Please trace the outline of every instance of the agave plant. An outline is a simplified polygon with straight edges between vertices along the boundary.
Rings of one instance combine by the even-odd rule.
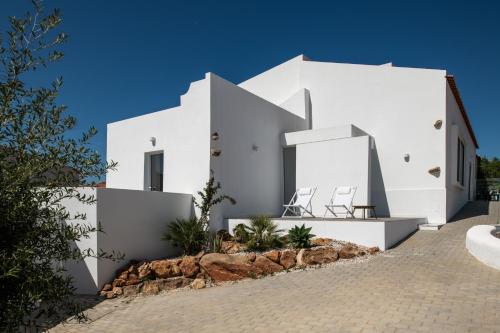
[[[205,228],[205,224],[197,219],[193,218],[188,220],[182,219],[178,219],[168,225],[167,229],[162,238],[163,240],[170,241],[175,247],[180,247],[185,255],[192,255],[197,253],[202,250],[207,243],[208,234]]]
[[[296,225],[291,229],[289,231],[287,236],[288,240],[288,241],[293,247],[300,248],[307,248],[311,246],[311,238],[315,237],[316,236],[310,233],[312,227],[306,228],[304,223],[300,228]]]
[[[265,250],[273,247],[277,247],[282,245],[279,234],[283,230],[278,230],[278,226],[272,222],[270,218],[266,216],[256,216],[251,219],[251,225],[245,227],[248,233],[248,237],[247,246],[252,249],[261,250]]]

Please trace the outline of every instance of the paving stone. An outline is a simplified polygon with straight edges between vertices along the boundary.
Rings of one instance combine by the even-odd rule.
[[[154,296],[106,300],[93,307],[92,312],[93,321],[86,324],[61,324],[50,331],[55,332],[218,332],[302,332],[500,332],[500,272],[484,265],[468,254],[465,248],[465,232],[474,225],[498,223],[500,215],[500,203],[473,202],[469,204],[453,220],[438,231],[419,231],[393,249],[358,262],[338,262],[330,266],[315,270],[297,271],[256,280],[247,280],[237,283],[199,290],[183,290]]]

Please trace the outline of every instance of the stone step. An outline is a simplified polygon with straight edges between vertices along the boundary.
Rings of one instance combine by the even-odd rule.
[[[427,231],[432,230],[439,230],[442,226],[442,224],[432,224],[426,223],[428,224],[420,224],[419,226],[419,230],[423,230]]]

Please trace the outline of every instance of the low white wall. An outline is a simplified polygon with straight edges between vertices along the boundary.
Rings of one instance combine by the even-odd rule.
[[[500,239],[494,236],[493,233],[500,231],[500,225],[478,225],[469,229],[466,235],[466,247],[471,255],[483,263],[489,266],[500,270]]]
[[[113,278],[117,270],[131,260],[155,259],[179,254],[179,250],[174,248],[167,242],[160,239],[168,224],[178,218],[189,218],[193,213],[192,196],[188,194],[115,189],[81,189],[84,191],[97,193],[97,204],[84,207],[88,215],[87,223],[95,226],[99,222],[103,231],[91,236],[92,243],[85,239],[77,245],[81,248],[92,248],[95,252],[102,250],[107,252],[118,251],[125,255],[124,261],[115,262],[106,259],[67,265],[68,272],[73,276],[78,293],[89,294],[97,292],[102,286]],[[73,201],[65,206],[71,212],[82,212],[82,204],[77,204]]]
[[[353,243],[370,247],[377,246],[382,250],[386,250],[399,242],[418,229],[418,223],[422,223],[422,219],[406,219],[386,221],[382,220],[372,221],[331,221],[308,219],[292,219],[272,219],[285,234],[296,225],[300,227],[303,223],[307,227],[311,227],[311,233],[318,237],[324,237]],[[250,225],[250,219],[227,219],[229,233],[233,234],[233,228],[238,224],[242,223],[246,225]]]
[[[78,293],[87,294],[95,293],[98,282],[98,259],[91,257],[86,257],[83,262],[69,261],[63,264],[68,274],[73,277],[73,285],[77,290]],[[86,214],[87,219],[85,221],[79,220],[68,220],[64,222],[71,225],[80,224],[84,224],[97,229],[97,213],[96,204],[89,205],[79,202],[76,198],[72,198],[61,202],[73,216],[77,213]],[[97,244],[97,232],[89,233],[89,238],[84,238],[75,244],[73,245],[78,247],[80,251],[84,251],[87,249],[93,249],[95,252],[98,247]],[[92,195],[96,195],[96,188],[81,188],[79,192],[88,196]]]

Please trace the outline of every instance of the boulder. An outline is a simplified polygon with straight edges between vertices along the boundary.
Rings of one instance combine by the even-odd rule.
[[[305,249],[301,249],[297,255],[297,265],[302,266],[325,264],[334,262],[338,260],[338,254],[336,250],[332,247],[315,247],[317,248]]]
[[[346,245],[342,247],[339,252],[339,258],[342,259],[350,259],[356,257],[358,254],[358,248],[352,245]]]
[[[311,245],[314,246],[327,246],[332,244],[333,240],[334,239],[326,238],[315,238],[311,240]]]
[[[112,282],[112,287],[121,287],[126,285],[126,280],[118,278],[116,279]]]
[[[166,290],[170,290],[184,287],[189,286],[192,280],[187,278],[181,277],[176,277],[172,278],[164,279],[159,279],[155,280],[145,281],[141,291],[146,295],[150,295],[157,294],[161,291]]]
[[[183,276],[188,277],[194,277],[199,271],[199,267],[197,262],[198,260],[193,256],[187,256],[182,259],[182,260],[179,266]]]
[[[143,262],[142,264],[138,266],[138,278],[141,280],[147,278],[152,275],[151,264],[147,262]]]
[[[112,285],[108,283],[109,284],[105,284],[102,289],[102,291],[108,291],[112,290]]]
[[[216,253],[211,253],[202,257],[199,264],[210,277],[215,282],[232,281],[239,280],[250,277],[255,277],[258,275],[262,274],[262,270],[256,266],[253,265],[248,255],[232,255]]]
[[[381,250],[377,247],[371,247],[368,249],[368,253],[372,254],[372,255],[380,251]]]
[[[141,281],[137,275],[133,273],[130,273],[126,282],[126,285],[134,285],[140,283]]]
[[[116,294],[113,293],[113,291],[108,291],[106,292],[102,292],[101,295],[102,296],[106,297],[107,299],[111,299],[116,297]]]
[[[122,288],[123,290],[123,296],[127,297],[131,296],[135,296],[140,293],[141,289],[143,285],[142,283],[139,284],[126,286]]]
[[[261,270],[263,275],[264,274],[272,274],[284,270],[283,266],[280,265],[274,262],[266,257],[262,255],[258,255],[260,256],[257,256],[253,264],[255,266]]]
[[[201,289],[206,287],[206,283],[204,279],[200,278],[197,278],[192,282],[191,287],[194,289]]]
[[[128,278],[128,276],[129,272],[127,271],[123,271],[125,272],[121,272],[118,276],[117,279],[127,280]]]
[[[114,287],[112,290],[113,294],[118,295],[122,295],[123,293],[123,291],[121,287]]]
[[[244,251],[247,249],[246,245],[233,241],[223,241],[221,246],[222,252],[229,254],[232,254]]]
[[[262,255],[264,256],[270,260],[276,263],[279,263],[279,259],[280,253],[278,250],[274,250],[267,252]]]
[[[157,278],[167,278],[174,277],[182,275],[182,272],[178,265],[179,260],[170,260],[167,259],[163,260],[158,260],[151,262],[151,269]]]
[[[280,252],[280,257],[279,261],[280,265],[287,269],[293,268],[296,264],[296,252],[293,250],[284,250]]]

